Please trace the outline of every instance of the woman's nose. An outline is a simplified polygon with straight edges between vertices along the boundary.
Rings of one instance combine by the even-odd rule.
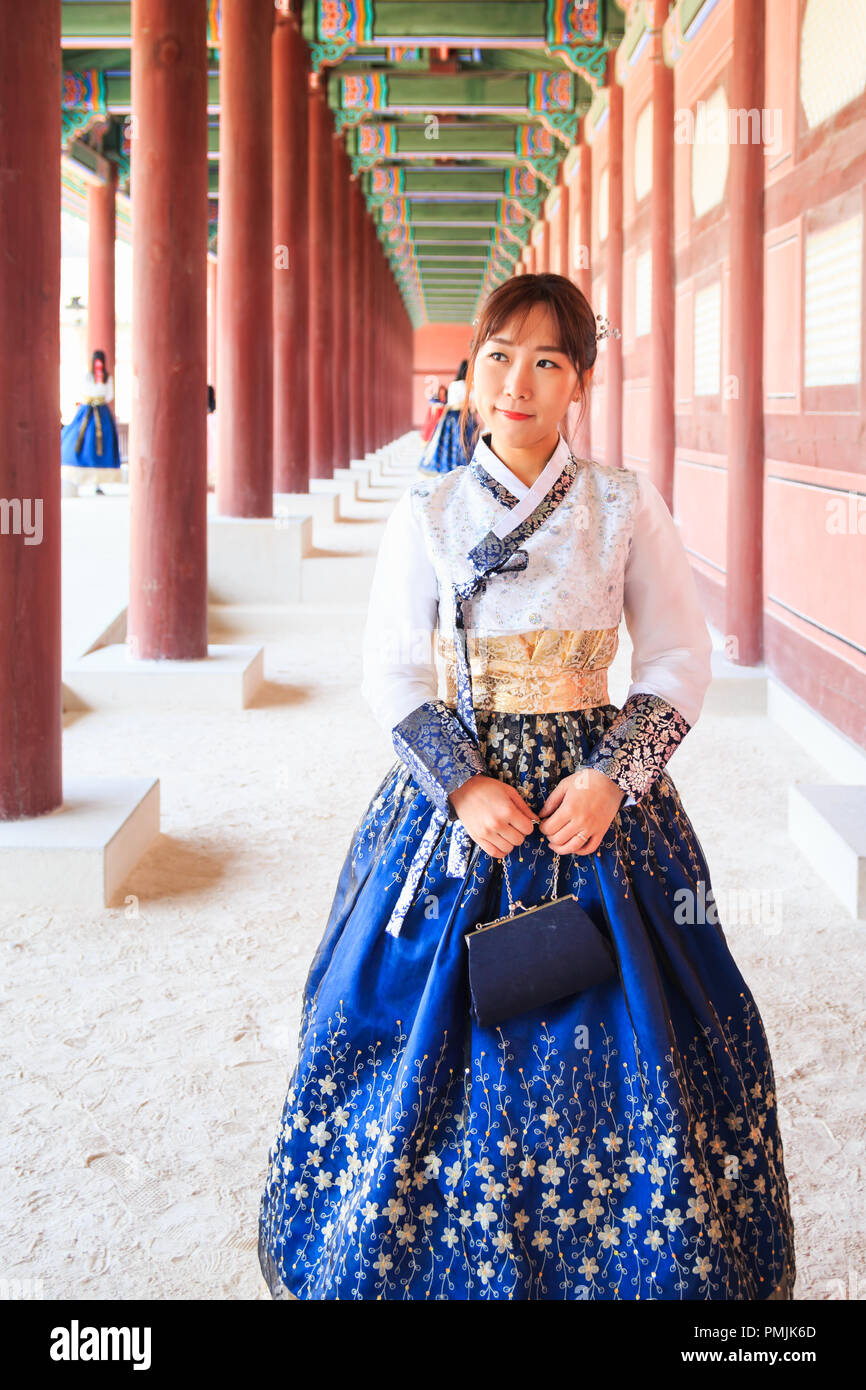
[[[524,397],[529,394],[530,388],[528,371],[520,365],[514,363],[506,376],[505,390],[513,397]]]

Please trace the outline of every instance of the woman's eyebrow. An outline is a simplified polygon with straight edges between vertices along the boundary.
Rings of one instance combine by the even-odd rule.
[[[556,352],[564,355],[564,351],[560,347],[549,345],[537,345],[530,350],[535,352],[548,351]],[[502,337],[492,337],[486,341],[501,343],[510,346],[514,345],[513,341]]]

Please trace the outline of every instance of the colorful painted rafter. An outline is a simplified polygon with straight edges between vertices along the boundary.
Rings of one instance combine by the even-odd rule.
[[[316,39],[311,50],[311,58],[314,69],[318,71],[324,66],[337,64],[360,43],[369,43],[373,38],[374,8],[373,0],[319,0],[316,16]]]
[[[75,137],[106,116],[106,83],[104,73],[98,69],[87,69],[79,71],[64,70],[62,74],[62,139],[64,147]]]
[[[382,124],[364,123],[359,126],[357,152],[359,156],[371,159],[381,159],[397,155],[397,127],[392,124]]]

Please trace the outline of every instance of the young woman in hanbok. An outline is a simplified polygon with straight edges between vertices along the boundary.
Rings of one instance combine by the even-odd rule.
[[[91,368],[84,379],[81,398],[73,418],[61,431],[61,462],[64,477],[75,482],[94,479],[98,482],[102,480],[99,473],[94,474],[92,470],[120,470],[121,462],[117,430],[110,402],[114,400],[113,377],[107,374],[105,352],[96,349],[92,355]]]
[[[544,274],[518,276],[492,292],[480,315],[468,373],[484,428],[468,467],[407,489],[387,519],[372,587],[365,638],[362,692],[398,754],[356,826],[304,990],[297,1055],[269,1163],[259,1214],[259,1262],[272,1297],[314,1300],[767,1300],[793,1297],[795,1252],[771,1055],[758,1007],[725,942],[702,848],[665,764],[698,718],[711,676],[711,643],[687,557],[665,502],[646,474],[574,457],[558,428],[572,399],[585,406],[598,329],[587,299],[566,278]],[[611,945],[617,973],[605,982],[485,1028],[472,1015],[465,937],[474,927],[565,893],[573,893]],[[607,681],[623,612],[632,643],[631,684],[621,710],[609,701]]]
[[[436,396],[429,398],[427,415],[421,430],[421,438],[425,443],[429,442],[435,428],[444,410],[447,400],[447,390],[444,386],[440,386]]]
[[[457,376],[448,386],[445,407],[422,455],[418,468],[425,472],[443,474],[468,463],[469,459],[466,443],[466,433],[462,427],[461,418],[467,416],[464,408],[467,398],[466,374],[468,369],[468,359],[464,359],[459,366]],[[475,424],[474,417],[469,413],[470,433]]]

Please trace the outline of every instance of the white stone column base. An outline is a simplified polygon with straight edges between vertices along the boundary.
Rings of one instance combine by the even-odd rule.
[[[78,909],[87,911],[117,905],[123,901],[123,884],[160,834],[159,780],[147,777],[123,777],[113,778],[63,777],[63,806],[52,812],[25,820],[0,822],[0,900],[29,909]]]
[[[162,710],[185,709],[245,708],[253,701],[264,680],[263,646],[208,644],[208,656],[200,660],[134,660],[126,643],[114,643],[92,650],[63,668],[63,710],[108,710],[145,708]]]

